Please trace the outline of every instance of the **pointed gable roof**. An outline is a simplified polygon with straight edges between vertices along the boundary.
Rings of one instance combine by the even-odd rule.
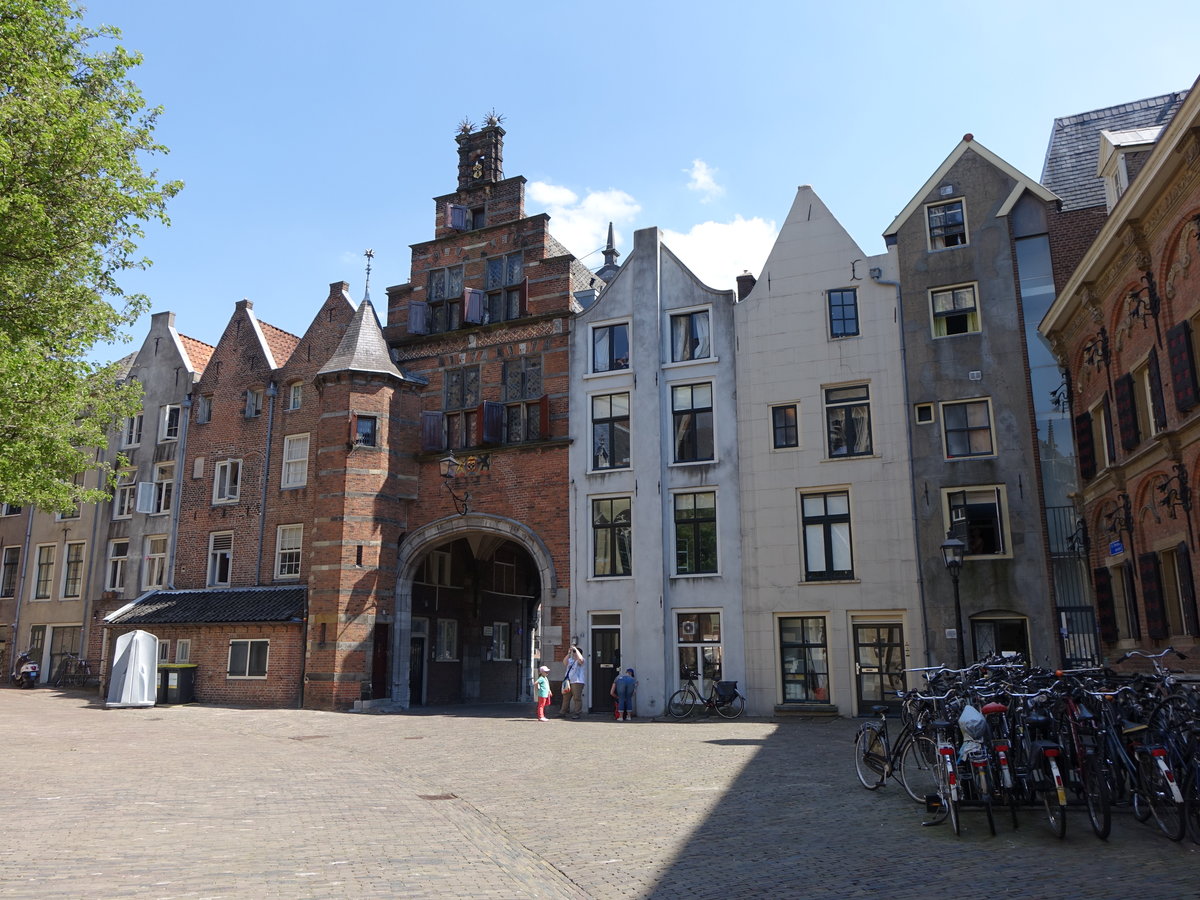
[[[324,375],[345,371],[370,372],[388,375],[400,380],[407,380],[393,362],[379,322],[368,295],[364,297],[333,355],[317,374]]]
[[[213,346],[186,335],[180,334],[179,338],[185,353],[196,373],[202,373],[215,350]]]
[[[263,338],[273,360],[271,368],[278,368],[286,363],[300,341],[299,337],[261,320],[256,320]]]
[[[945,178],[947,174],[968,151],[973,152],[1014,180],[1016,184],[1008,197],[997,212],[997,217],[1004,217],[1024,192],[1028,190],[1045,202],[1057,199],[1056,195],[1050,190],[1022,173],[1010,164],[976,141],[972,134],[966,134],[963,139],[917,192],[903,210],[883,233],[885,238],[895,235],[912,214],[923,205],[925,199]]]

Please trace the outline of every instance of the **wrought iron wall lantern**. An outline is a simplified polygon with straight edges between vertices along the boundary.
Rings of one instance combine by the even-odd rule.
[[[1098,332],[1083,346],[1083,365],[1098,369],[1102,364],[1107,371],[1110,360],[1110,349],[1108,331],[1102,325]]]
[[[1104,516],[1106,522],[1105,529],[1109,534],[1119,537],[1120,533],[1132,534],[1133,520],[1131,500],[1126,491],[1117,495],[1115,508]]]
[[[453,481],[462,470],[462,466],[452,454],[439,460],[439,473],[443,480],[442,484],[452,499],[457,514],[461,516],[468,514],[471,497],[470,492],[464,492],[461,496],[454,490]]]
[[[1162,495],[1158,503],[1166,508],[1169,516],[1173,519],[1177,519],[1177,510],[1182,510],[1187,524],[1189,546],[1194,546],[1194,536],[1191,512],[1192,506],[1190,485],[1186,466],[1181,462],[1177,462],[1172,466],[1173,476],[1163,476],[1156,486],[1157,491]]]

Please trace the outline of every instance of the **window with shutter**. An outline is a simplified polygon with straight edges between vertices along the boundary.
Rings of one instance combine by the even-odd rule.
[[[481,405],[479,413],[479,421],[482,432],[479,443],[487,445],[501,443],[503,438],[504,418],[504,405],[494,401],[484,401]]]
[[[486,295],[483,291],[475,289],[466,289],[463,319],[468,324],[483,324]]]
[[[1117,641],[1119,636],[1113,594],[1111,573],[1107,567],[1100,567],[1093,570],[1093,586],[1096,602],[1098,624],[1102,641],[1106,643],[1112,643]]]
[[[435,451],[445,449],[445,438],[443,426],[443,414],[438,411],[422,411],[420,420],[422,448],[423,451]]]
[[[1086,481],[1092,479],[1096,473],[1096,461],[1092,417],[1090,413],[1084,413],[1075,417],[1074,424],[1078,464],[1081,478]]]
[[[1122,448],[1126,451],[1130,451],[1136,448],[1140,440],[1133,376],[1127,373],[1116,379],[1114,385],[1115,397],[1117,409],[1117,416]]]
[[[1101,420],[1106,453],[1106,466],[1111,465],[1116,459],[1114,434],[1112,426],[1112,419],[1110,401],[1109,395],[1106,393],[1103,399],[1102,406],[1102,410],[1103,414]]]
[[[1163,602],[1161,573],[1157,553],[1144,553],[1137,558],[1146,616],[1148,637],[1154,640],[1166,638],[1169,632],[1165,607]]]
[[[470,223],[470,209],[465,206],[451,203],[447,204],[446,221],[448,226],[454,230],[463,231],[468,230]]]
[[[1189,635],[1200,636],[1200,616],[1197,609],[1195,585],[1190,560],[1190,552],[1186,542],[1180,542],[1176,548],[1176,556],[1180,597],[1185,627]]]
[[[1184,320],[1167,331],[1167,346],[1170,364],[1174,398],[1177,410],[1182,414],[1193,408],[1197,403],[1197,380],[1190,324]]]
[[[408,309],[408,322],[407,329],[409,334],[423,335],[429,333],[429,313],[428,304],[422,301],[410,301]]]

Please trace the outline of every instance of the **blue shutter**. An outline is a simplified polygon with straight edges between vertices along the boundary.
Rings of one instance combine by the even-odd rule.
[[[502,442],[504,415],[504,405],[494,401],[484,401],[481,405],[478,418],[481,431],[481,445],[498,444]]]
[[[458,231],[464,231],[469,229],[469,208],[465,206],[451,203],[447,205],[446,223],[451,228]]]
[[[466,289],[464,293],[465,297],[463,322],[473,324],[482,324],[483,320],[486,295],[483,291],[475,289]]]
[[[407,329],[409,334],[425,335],[429,333],[429,314],[428,303],[421,301],[410,301],[408,309],[408,324]]]

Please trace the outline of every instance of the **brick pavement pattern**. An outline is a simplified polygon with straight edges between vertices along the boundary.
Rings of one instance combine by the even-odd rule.
[[[868,793],[855,780],[851,754],[854,720],[617,722],[603,716],[538,724],[530,707],[442,708],[399,716],[199,706],[106,710],[94,698],[46,689],[27,691],[3,688],[0,697],[7,766],[0,806],[7,837],[0,852],[0,898],[721,898],[926,898],[930,896],[1172,898],[1197,896],[1200,846],[1170,843],[1120,810],[1107,844],[1092,837],[1083,811],[1071,810],[1067,839],[1053,839],[1038,811],[1026,810],[1015,832],[998,816],[999,835],[991,838],[979,814],[967,810],[961,839],[945,827],[921,828],[922,812],[894,786]]]

